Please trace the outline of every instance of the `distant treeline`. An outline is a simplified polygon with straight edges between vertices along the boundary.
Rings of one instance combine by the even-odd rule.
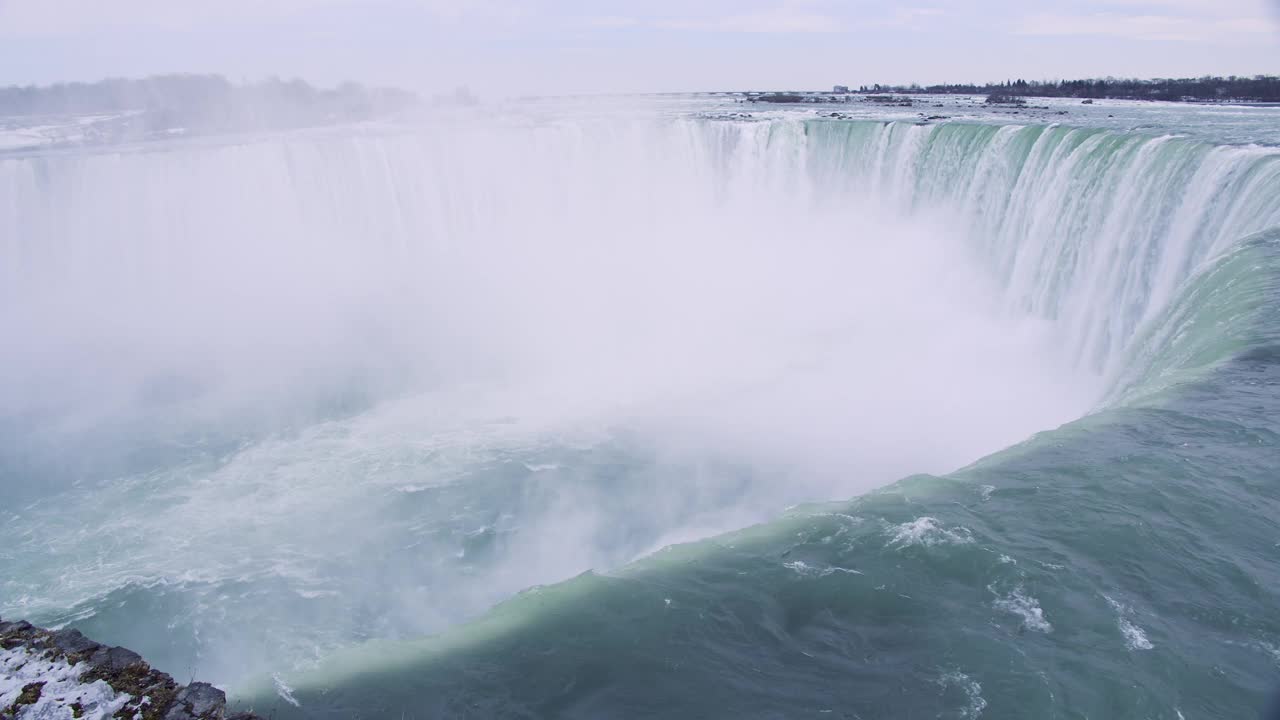
[[[219,75],[160,75],[141,79],[108,79],[96,82],[0,88],[0,117],[90,115],[132,112],[137,131],[183,128],[194,131],[288,127],[327,122],[359,120],[402,109],[416,102],[415,95],[398,89],[372,88],[350,82],[333,89],[318,89],[301,80],[271,80],[249,84],[234,84]]]
[[[982,85],[960,84],[893,86],[881,85],[863,86],[857,91],[866,93],[977,94],[1008,96],[1050,97],[1179,101],[1217,101],[1280,102],[1280,77],[1259,75],[1252,77],[1212,77],[1144,80],[1115,78],[1053,81],[1028,81],[1020,79]]]

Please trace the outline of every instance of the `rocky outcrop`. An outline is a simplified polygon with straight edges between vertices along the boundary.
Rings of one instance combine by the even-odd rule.
[[[0,618],[0,720],[24,720],[31,718],[117,718],[133,720],[261,720],[251,713],[227,714],[225,692],[207,683],[193,682],[185,686],[177,684],[170,675],[152,668],[137,654],[125,648],[103,646],[71,628],[54,631],[36,627],[25,621],[5,622]]]
[[[785,104],[791,104],[807,102],[815,102],[804,95],[791,93],[769,93],[747,98],[749,102],[763,102]]]

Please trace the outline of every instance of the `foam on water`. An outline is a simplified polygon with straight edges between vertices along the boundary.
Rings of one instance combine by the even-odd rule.
[[[798,560],[784,563],[784,566],[794,571],[799,575],[804,576],[825,577],[834,573],[844,573],[854,575],[862,575],[863,573],[859,570],[837,567],[822,567],[812,566],[802,561]]]
[[[1116,613],[1116,623],[1124,638],[1126,647],[1130,650],[1152,650],[1154,646],[1149,640],[1145,632],[1129,619],[1133,614],[1132,608],[1110,597],[1103,595],[1107,602]]]
[[[890,545],[898,547],[907,547],[913,545],[919,545],[927,547],[942,544],[967,544],[973,542],[970,531],[963,527],[948,529],[939,525],[937,519],[930,517],[921,517],[912,521],[888,528],[891,535]]]
[[[987,706],[987,702],[981,695],[982,688],[980,684],[961,672],[957,671],[949,671],[940,676],[937,682],[945,690],[953,687],[961,691],[967,697],[967,703],[960,709],[958,717],[967,720],[975,720],[980,717]]]
[[[988,589],[997,596],[992,605],[998,609],[1016,615],[1021,618],[1023,627],[1029,630],[1044,633],[1052,632],[1053,628],[1050,622],[1046,620],[1044,612],[1036,598],[1027,594],[1020,586],[1006,593],[1000,593],[992,587]]]

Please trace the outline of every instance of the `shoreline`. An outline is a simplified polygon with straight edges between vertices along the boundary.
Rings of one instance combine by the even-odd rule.
[[[871,92],[852,91],[844,94],[828,91],[748,91],[726,94],[742,96],[746,101],[775,104],[837,104],[857,102],[873,102],[897,99],[901,100],[953,97],[985,97],[985,93],[945,93],[939,92],[886,90]],[[1280,108],[1280,102],[1261,101],[1244,99],[1232,100],[1222,100],[1195,98],[1179,99],[1160,99],[1118,96],[1098,97],[1022,94],[1009,96],[1025,101],[1040,100],[1055,100],[1091,104],[1101,101],[1119,101],[1149,104],[1162,103],[1185,105],[1227,107]],[[998,102],[994,105],[1008,104]]]

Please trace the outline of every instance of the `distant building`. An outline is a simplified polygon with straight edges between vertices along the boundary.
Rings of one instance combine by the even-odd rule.
[[[849,93],[850,91],[848,86],[839,85],[835,85],[833,89],[833,93]]]

